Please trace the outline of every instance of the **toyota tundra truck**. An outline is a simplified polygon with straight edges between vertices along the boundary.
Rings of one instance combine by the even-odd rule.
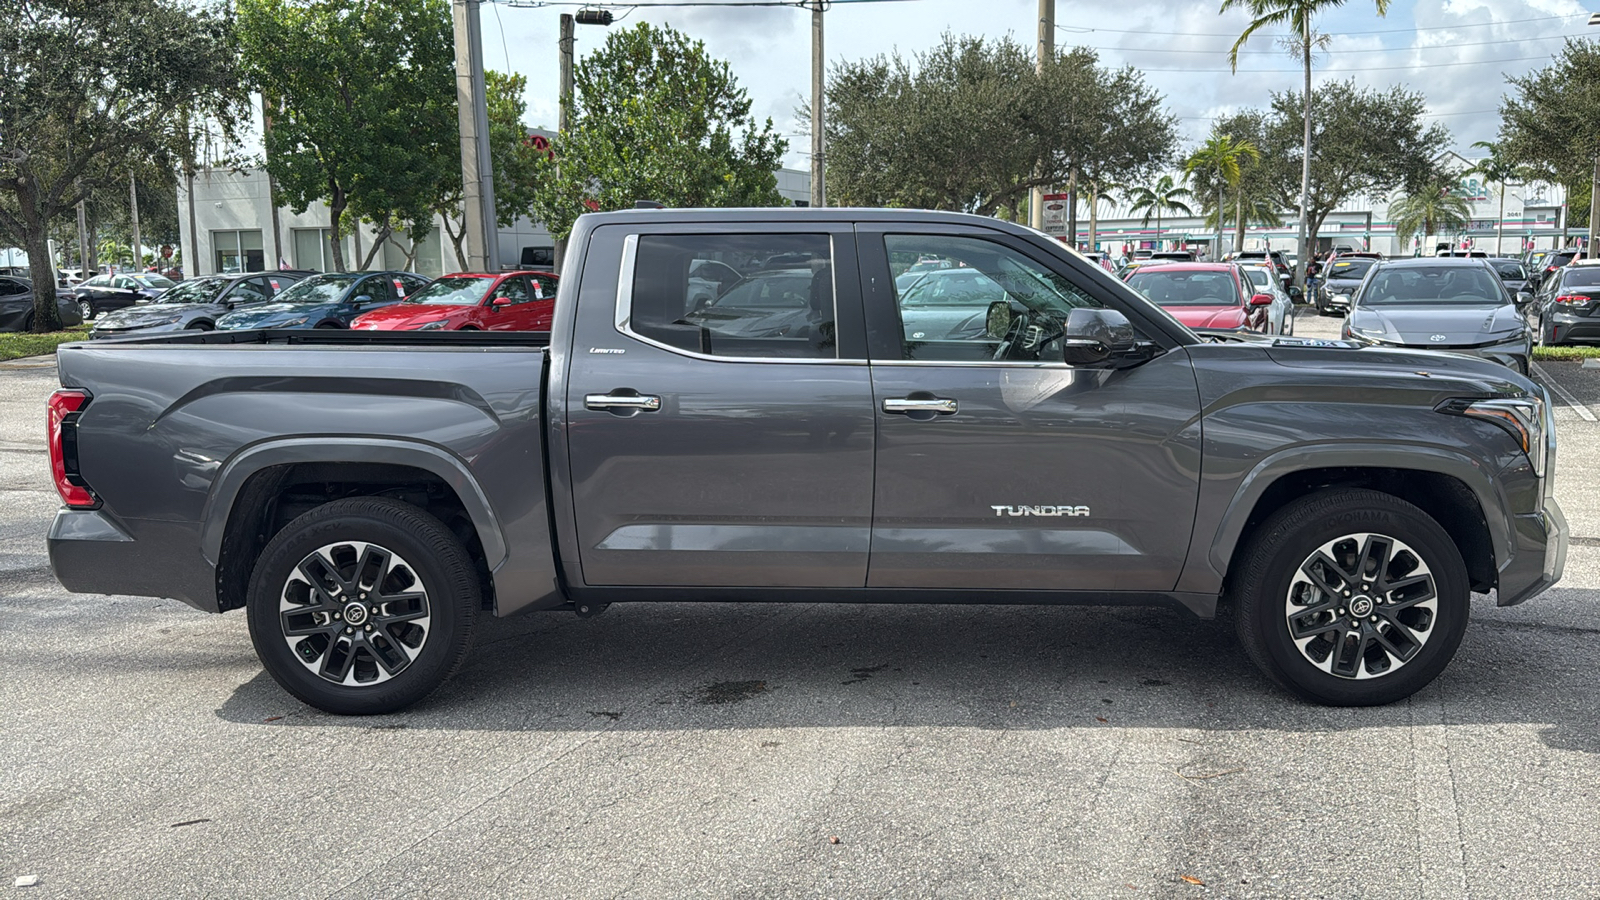
[[[53,570],[68,591],[174,598],[215,614],[242,608],[261,664],[288,693],[329,713],[366,714],[399,710],[429,694],[463,663],[480,618],[560,609],[589,616],[616,602],[731,601],[1167,605],[1206,618],[1228,607],[1246,652],[1270,679],[1306,700],[1333,705],[1377,705],[1408,696],[1440,675],[1461,643],[1474,591],[1517,605],[1558,581],[1566,558],[1566,524],[1554,498],[1555,432],[1545,391],[1502,366],[1465,356],[1285,338],[1198,335],[1073,251],[1033,230],[987,218],[902,210],[634,210],[582,216],[572,235],[549,333],[226,332],[167,335],[67,345],[58,354],[61,389],[49,400],[49,464],[64,503],[47,538]]]

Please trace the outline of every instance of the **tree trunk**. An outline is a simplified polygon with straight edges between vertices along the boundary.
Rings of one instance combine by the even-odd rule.
[[[57,301],[55,264],[49,253],[49,216],[42,213],[38,206],[39,197],[36,182],[29,178],[18,178],[16,195],[19,207],[17,211],[22,225],[24,247],[29,257],[29,271],[33,284],[34,315],[30,331],[40,333],[62,330]]]
[[[342,240],[344,235],[342,229],[342,216],[347,207],[347,201],[342,190],[335,189],[332,195],[330,205],[330,238],[333,267],[334,272],[343,272],[347,271],[344,258]]]
[[[1236,198],[1237,237],[1236,238],[1235,251],[1241,250],[1245,241],[1246,231],[1246,224],[1242,202],[1242,188]],[[1270,266],[1271,261],[1269,257],[1268,262]]]
[[[464,245],[466,226],[464,215],[461,220],[461,229],[459,233],[451,229],[452,217],[442,213],[441,218],[444,224],[445,233],[449,236],[457,259],[456,271],[466,271],[468,267],[466,251]]]
[[[1497,221],[1496,242],[1496,257],[1501,256],[1503,252],[1504,197],[1505,193],[1505,183],[1501,181],[1499,195],[1499,213]]]
[[[1295,282],[1304,289],[1306,273],[1310,258],[1308,242],[1308,218],[1311,143],[1312,75],[1311,20],[1309,12],[1304,12],[1303,17],[1303,31],[1304,101],[1302,180],[1300,198],[1298,248]]]
[[[1158,204],[1156,208],[1156,219],[1155,250],[1163,250],[1161,236],[1162,232],[1161,219],[1161,206]]]
[[[1217,199],[1217,206],[1215,212],[1215,260],[1220,261],[1222,257],[1223,209],[1223,188],[1221,180],[1221,174],[1219,170],[1219,181]]]
[[[1097,183],[1091,182],[1089,198],[1089,246],[1091,251],[1098,251],[1098,204],[1099,196]]]
[[[1074,249],[1078,247],[1077,186],[1077,175],[1075,171],[1069,173],[1068,192],[1068,208],[1069,212],[1067,229],[1068,245]]]
[[[360,265],[362,270],[368,270],[372,262],[381,250],[383,243],[393,234],[393,218],[386,218],[375,237],[371,248]]]

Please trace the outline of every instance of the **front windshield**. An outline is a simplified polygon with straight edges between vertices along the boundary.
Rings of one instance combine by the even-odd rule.
[[[284,303],[319,304],[336,302],[360,276],[343,274],[325,274],[311,277],[294,284],[278,294],[276,300]]]
[[[189,303],[200,304],[213,302],[226,286],[230,283],[228,279],[216,278],[203,278],[188,280],[163,293],[158,299],[161,304],[172,304]]]
[[[790,269],[757,273],[731,288],[715,301],[714,305],[720,307],[751,308],[803,308],[808,306],[813,276],[811,269],[794,270]]]
[[[966,268],[927,272],[921,275],[908,274],[900,277],[913,279],[907,284],[898,288],[902,307],[959,306],[987,307],[990,302],[1006,299],[1006,291],[992,279],[975,269]]]
[[[1376,260],[1365,258],[1357,258],[1345,260],[1337,260],[1329,266],[1327,274],[1328,279],[1357,280],[1362,279],[1376,262]]]
[[[457,276],[437,279],[425,288],[407,297],[404,302],[408,304],[447,305],[477,305],[497,279],[486,276]]]
[[[1130,286],[1160,306],[1237,306],[1242,302],[1232,275],[1225,271],[1175,271],[1171,269],[1146,269],[1133,274],[1127,282]]]
[[[1477,305],[1506,303],[1503,289],[1498,280],[1486,266],[1440,266],[1396,267],[1374,273],[1366,284],[1357,303],[1362,306],[1428,305]]]

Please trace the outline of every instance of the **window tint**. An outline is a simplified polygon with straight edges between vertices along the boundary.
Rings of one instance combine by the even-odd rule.
[[[264,280],[252,278],[240,281],[226,296],[227,301],[237,303],[252,303],[270,299],[272,295]]]
[[[1243,269],[1253,286],[1261,288],[1270,288],[1276,279],[1274,274],[1267,270],[1253,267]]]
[[[493,293],[491,297],[491,303],[495,300],[506,300],[513,306],[528,302],[532,298],[525,279],[521,277],[513,277],[505,280]]]
[[[1586,267],[1568,269],[1561,281],[1563,287],[1589,287],[1600,286],[1600,267]]]
[[[1505,303],[1504,291],[1496,277],[1486,267],[1473,266],[1438,266],[1395,268],[1376,271],[1366,283],[1357,303],[1363,306],[1414,304],[1427,304],[1431,305]]]
[[[1524,280],[1528,277],[1526,271],[1520,263],[1496,263],[1496,271],[1503,280]]]
[[[1364,277],[1377,260],[1357,258],[1346,260],[1337,260],[1329,267],[1328,278],[1358,280]]]
[[[408,296],[423,288],[429,283],[428,279],[419,276],[407,274],[400,274],[397,286],[402,297]]]
[[[984,239],[936,235],[889,235],[884,238],[901,322],[903,359],[924,361],[1049,360],[1051,346],[1061,335],[1066,318],[1073,309],[1101,306],[1058,274],[1003,245]]]
[[[833,269],[830,239],[825,235],[702,234],[698,235],[644,235],[638,242],[629,327],[637,335],[685,350],[717,356],[772,358],[836,358],[836,343]]]
[[[557,280],[553,277],[537,274],[528,276],[533,286],[535,300],[553,300],[557,291]]]

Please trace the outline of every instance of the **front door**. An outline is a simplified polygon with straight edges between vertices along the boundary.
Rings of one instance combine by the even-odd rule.
[[[797,588],[861,587],[865,583],[871,520],[874,428],[870,377],[865,358],[853,233],[848,225],[807,224],[807,233],[755,224],[710,226],[704,233],[641,233],[621,224],[595,230],[584,264],[565,401],[569,463],[582,583],[592,586],[644,585]],[[735,269],[739,277],[723,281],[702,277],[706,266]]]
[[[863,228],[859,230],[869,327],[878,442],[869,587],[1170,592],[1175,587],[1192,532],[1200,472],[1199,398],[1188,355],[1178,347],[1127,370],[1076,368],[1062,362],[1058,325],[1073,308],[1116,305],[1115,291],[1018,236],[969,228]]]

